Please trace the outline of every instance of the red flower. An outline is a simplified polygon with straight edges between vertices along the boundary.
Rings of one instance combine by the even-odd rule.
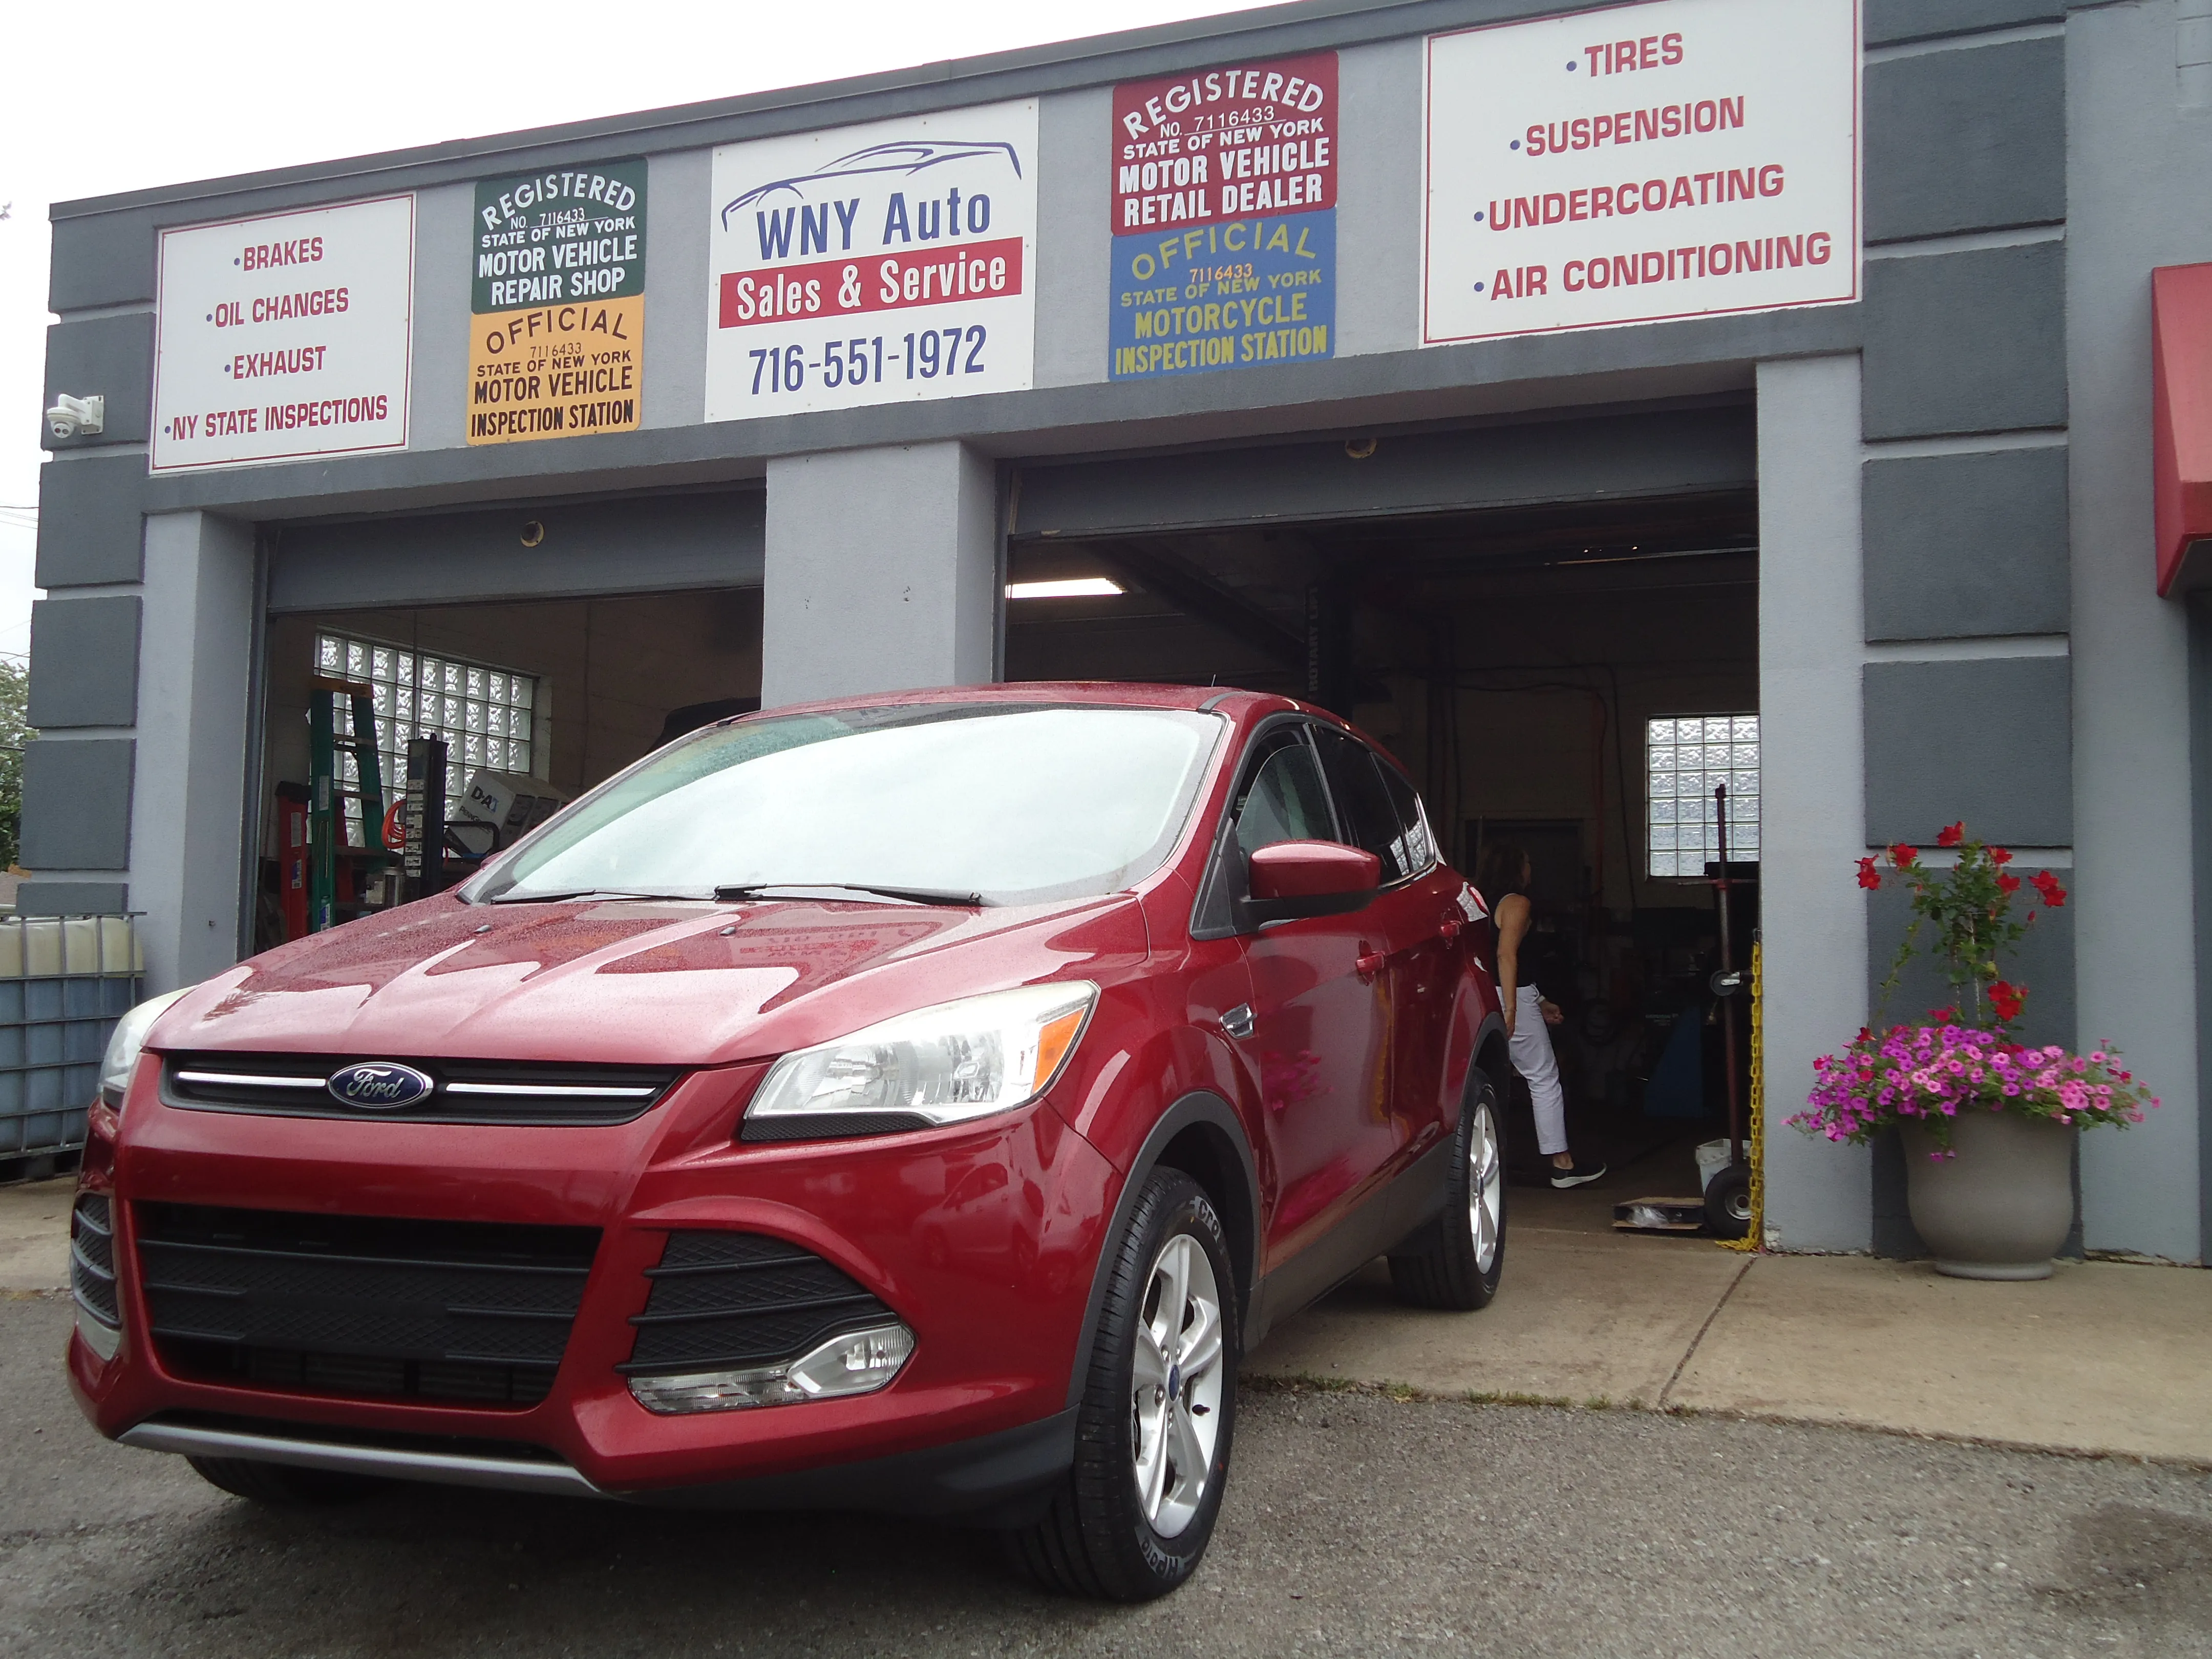
[[[2019,1016],[2026,996],[2026,988],[2016,987],[2001,980],[1994,982],[1990,988],[1990,1001],[1997,1019],[2002,1023],[2009,1023]]]
[[[2062,907],[2067,900],[2067,891],[2049,870],[2038,872],[2030,880],[2045,903],[2054,908]]]
[[[2023,884],[2020,878],[2005,873],[1999,873],[1995,879],[1999,890],[2008,896],[2018,890]]]
[[[1946,848],[1959,846],[1964,838],[1966,830],[1962,821],[1954,823],[1939,831],[1936,842],[1938,847]]]
[[[1875,860],[1869,856],[1858,859],[1857,882],[1862,888],[1869,890],[1878,890],[1881,884],[1881,878],[1875,867]]]
[[[2014,856],[2008,850],[2002,848],[1992,848],[1988,851],[1992,863],[2000,866],[2006,865],[2012,861]]]
[[[1896,843],[1887,848],[1887,854],[1893,866],[1900,871],[1910,870],[1915,866],[1917,857],[1917,849],[1910,844]]]

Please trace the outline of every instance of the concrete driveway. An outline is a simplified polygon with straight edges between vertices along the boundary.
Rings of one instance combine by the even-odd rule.
[[[343,1510],[266,1512],[205,1487],[180,1460],[99,1441],[68,1401],[58,1364],[69,1309],[51,1296],[0,1302],[0,1656],[210,1656],[210,1659],[750,1655],[1158,1655],[1901,1656],[2169,1656],[2212,1653],[2212,1477],[2167,1468],[2003,1451],[1839,1430],[1711,1419],[1273,1390],[1244,1393],[1234,1473],[1212,1553],[1197,1579],[1171,1598],[1132,1609],[1047,1598],[1003,1569],[988,1539],[949,1528],[841,1516],[731,1517],[434,1489],[400,1491]]]

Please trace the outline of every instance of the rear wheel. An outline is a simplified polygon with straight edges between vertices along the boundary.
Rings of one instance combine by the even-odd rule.
[[[1401,1299],[1415,1306],[1468,1311],[1486,1306],[1496,1293],[1502,1273],[1505,1213],[1504,1149],[1495,1085],[1478,1067],[1471,1073],[1460,1123],[1455,1133],[1451,1169],[1443,1213],[1418,1236],[1422,1248],[1389,1257],[1393,1285]]]
[[[1042,1584],[1061,1592],[1127,1601],[1148,1600],[1176,1588],[1194,1571],[1206,1548],[1222,1498],[1233,1438],[1237,1346],[1236,1287],[1223,1227],[1203,1189],[1182,1172],[1162,1169],[1148,1177],[1115,1255],[1079,1402],[1075,1461],[1042,1521],[1006,1534],[1014,1559]]]
[[[386,1483],[362,1475],[246,1459],[191,1456],[186,1460],[200,1476],[225,1492],[255,1502],[276,1506],[316,1506],[352,1502],[372,1494]]]

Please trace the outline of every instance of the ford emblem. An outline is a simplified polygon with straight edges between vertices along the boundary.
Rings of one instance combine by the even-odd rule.
[[[343,1104],[360,1110],[382,1112],[400,1110],[420,1103],[435,1091],[435,1080],[417,1069],[394,1062],[359,1062],[340,1068],[328,1078],[326,1086],[331,1095]]]

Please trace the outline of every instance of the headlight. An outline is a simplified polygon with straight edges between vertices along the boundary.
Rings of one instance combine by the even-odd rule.
[[[1075,981],[1025,987],[928,1007],[870,1026],[833,1042],[788,1054],[775,1063],[747,1109],[740,1138],[750,1142],[886,1133],[963,1122],[1021,1106],[1048,1089],[1076,1046],[1099,992],[1095,983]]]
[[[158,1018],[192,988],[184,987],[136,1005],[118,1019],[105,1054],[100,1073],[100,1086],[102,1097],[111,1107],[120,1107],[149,1031]]]

